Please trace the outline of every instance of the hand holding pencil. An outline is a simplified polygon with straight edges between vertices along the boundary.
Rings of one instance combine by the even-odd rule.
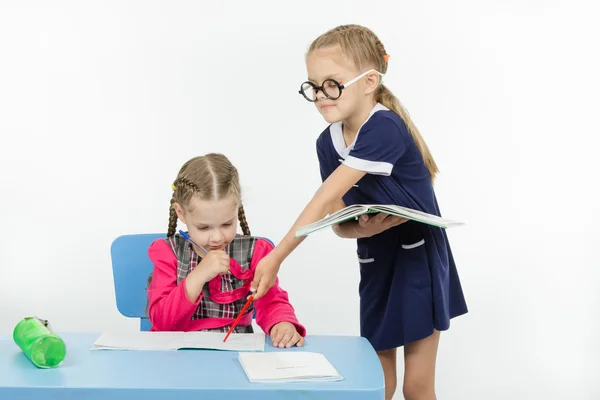
[[[203,257],[201,261],[196,268],[201,271],[204,278],[207,282],[211,280],[220,274],[224,274],[229,272],[230,259],[228,254],[221,250],[211,250]]]
[[[264,258],[260,260],[256,267],[253,280],[250,289],[256,301],[265,295],[271,287],[275,285],[280,266],[280,264],[273,255],[273,253],[269,253]]]

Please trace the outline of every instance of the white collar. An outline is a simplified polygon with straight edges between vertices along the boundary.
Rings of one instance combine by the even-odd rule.
[[[343,135],[342,125],[342,121],[335,122],[330,125],[330,133],[333,145],[336,150],[341,157],[345,159],[353,148],[355,144],[361,129],[364,125],[376,112],[381,111],[388,111],[390,110],[381,103],[377,103],[371,110],[367,119],[361,126],[358,131],[355,137],[353,142],[346,148]]]

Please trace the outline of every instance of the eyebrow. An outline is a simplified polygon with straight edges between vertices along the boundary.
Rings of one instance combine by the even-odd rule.
[[[327,75],[323,80],[331,79],[340,80],[339,75],[340,74],[329,74],[331,75]],[[317,81],[310,77],[308,77],[308,81],[315,83]]]
[[[212,224],[203,223],[197,222],[199,223],[195,223],[195,226],[199,228],[200,227],[207,227],[211,225]],[[221,223],[221,225],[224,224],[232,223],[235,221],[235,217],[232,217],[232,218],[226,221]]]

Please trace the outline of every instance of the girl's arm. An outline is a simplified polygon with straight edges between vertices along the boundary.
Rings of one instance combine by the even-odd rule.
[[[162,239],[158,239],[149,246],[148,254],[154,266],[151,283],[148,289],[148,298],[149,302],[148,315],[154,330],[161,331],[183,331],[189,323],[202,298],[201,292],[196,295],[194,301],[190,301],[186,292],[186,283],[191,274],[177,285],[177,259],[168,243]]]
[[[294,237],[297,229],[321,219],[326,216],[332,203],[342,198],[342,196],[366,174],[366,172],[352,168],[342,164],[322,183],[307,206],[304,209],[294,224],[280,243],[274,249],[270,254],[280,265],[304,239]]]
[[[255,293],[255,299],[262,297],[275,283],[276,276],[280,265],[299,244],[303,241],[304,237],[300,238],[295,238],[295,233],[297,229],[323,218],[328,212],[334,201],[341,199],[344,194],[364,176],[366,172],[352,168],[342,164],[323,182],[316,192],[311,200],[302,212],[292,227],[282,240],[269,255],[259,262],[256,270],[254,279],[251,286],[251,290]]]
[[[345,221],[345,222],[338,224],[333,225],[332,228],[336,235],[342,238],[356,238],[361,237],[357,231],[358,225],[356,221]],[[341,198],[334,201],[330,210],[328,214],[332,214],[346,207],[345,203]]]
[[[398,118],[389,117],[384,114],[375,113],[361,128],[353,147],[345,159],[343,164],[338,167],[328,176],[321,163],[321,174],[324,181],[285,237],[275,248],[272,252],[259,263],[250,289],[255,291],[255,298],[261,298],[275,283],[275,278],[281,263],[299,245],[303,238],[295,239],[295,232],[300,227],[314,222],[324,217],[330,207],[367,173],[387,176],[391,174],[394,166],[404,153],[408,144],[414,142],[405,124]],[[317,140],[317,149],[319,160],[325,160],[323,150]]]
[[[275,285],[268,291],[266,295],[253,303],[256,309],[256,322],[266,334],[270,334],[272,327],[281,322],[288,322],[296,326],[296,330],[303,338],[306,334],[306,329],[298,321],[293,307],[289,301],[288,293],[279,286],[277,278]],[[250,268],[254,271],[258,263],[273,249],[272,245],[262,238],[256,242]]]

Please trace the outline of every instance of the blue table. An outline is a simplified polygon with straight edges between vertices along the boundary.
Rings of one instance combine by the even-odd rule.
[[[61,366],[55,369],[37,369],[26,357],[9,337],[0,337],[0,399],[13,400],[35,399],[54,400],[142,399],[147,400],[224,400],[228,399],[245,400],[320,399],[369,400],[384,400],[384,382],[381,366],[374,350],[364,338],[345,336],[308,336],[304,348],[276,349],[267,341],[266,351],[310,351],[323,353],[345,379],[337,382],[275,383],[250,383],[239,363],[235,352],[198,350],[160,351],[133,351],[89,350],[92,343],[99,337],[99,333],[60,333],[69,349],[66,358]]]

